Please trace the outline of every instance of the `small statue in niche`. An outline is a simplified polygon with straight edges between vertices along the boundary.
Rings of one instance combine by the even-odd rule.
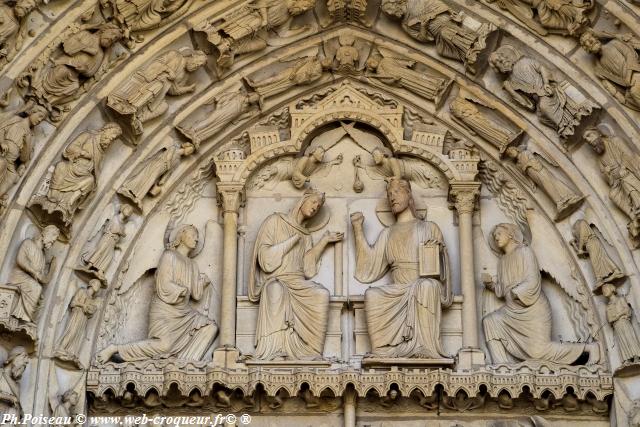
[[[627,226],[629,232],[636,245],[640,245],[640,166],[633,162],[634,156],[630,154],[625,153],[623,141],[614,135],[608,136],[603,134],[600,130],[593,128],[587,130],[584,134],[584,138],[600,157],[600,170],[605,177],[610,188],[609,197],[617,207],[625,213],[630,220]]]
[[[122,30],[115,24],[108,23],[101,25],[96,31],[82,30],[72,35],[62,42],[62,54],[53,59],[53,66],[49,68],[43,68],[40,72],[30,78],[36,97],[45,100],[49,105],[60,106],[78,98],[85,90],[89,80],[97,80],[107,69],[111,61],[110,54],[110,48],[123,37]]]
[[[525,56],[517,49],[509,45],[503,45],[490,55],[489,62],[496,71],[507,76],[502,86],[517,104],[529,111],[536,112],[542,124],[554,128],[561,138],[567,138],[573,135],[583,118],[591,114],[595,105],[588,100],[578,103],[563,88],[563,82],[555,80],[549,70],[536,60]]]
[[[96,355],[97,362],[103,364],[112,359],[118,362],[127,362],[161,358],[175,358],[183,360],[201,361],[213,343],[218,331],[217,323],[192,306],[193,301],[209,301],[210,281],[206,275],[200,272],[198,265],[192,258],[198,250],[199,234],[197,228],[192,225],[181,225],[173,232],[169,232],[169,242],[159,261],[155,276],[155,295],[151,302],[149,313],[149,322],[148,339],[126,344],[110,344]],[[208,309],[207,303],[204,310]]]
[[[273,76],[257,81],[249,78],[245,78],[246,83],[260,96],[260,105],[265,99],[269,97],[275,96],[292,88],[291,87],[308,85],[318,80],[322,77],[324,71],[321,60],[316,56],[312,56],[298,59],[290,66]]]
[[[25,117],[18,114],[11,113],[2,118],[0,122],[0,212],[7,203],[8,192],[18,181],[25,171],[33,153],[33,128],[47,118],[48,114],[44,108],[39,106],[33,106]]]
[[[170,19],[174,19],[179,16],[185,13],[191,3],[191,0],[106,0],[101,3],[103,7],[108,6],[112,9],[112,15],[120,22],[124,24],[132,31],[145,31],[160,27]]]
[[[495,121],[481,112],[475,104],[459,94],[450,105],[450,111],[454,118],[463,123],[464,125],[496,147],[501,155],[510,146],[519,142],[523,135],[522,129],[516,132],[510,130],[502,124]]]
[[[542,156],[532,152],[523,147],[508,147],[505,152],[506,157],[513,160],[520,171],[538,186],[555,202],[556,212],[555,220],[559,221],[565,218],[576,210],[581,205],[584,200],[584,196],[578,194],[566,184],[552,173],[542,161]],[[551,162],[552,166],[558,167],[557,163]]]
[[[171,146],[165,147],[146,159],[136,167],[132,173],[122,185],[118,191],[119,194],[132,201],[141,211],[144,198],[148,195],[155,197],[161,193],[163,186],[170,176],[173,171],[179,164],[182,158],[190,155],[196,150],[194,144],[186,143],[179,145],[174,142]]]
[[[207,58],[204,52],[185,48],[180,50],[171,50],[154,59],[149,65],[138,70],[123,84],[108,96],[107,105],[123,116],[129,116],[134,135],[140,135],[144,132],[143,123],[163,115],[167,111],[169,106],[166,100],[166,96],[177,96],[193,92],[196,88],[195,83],[189,84],[189,75],[206,64]]]
[[[589,257],[596,280],[595,289],[599,288],[606,283],[616,283],[625,278],[626,276],[609,256],[599,236],[596,226],[582,219],[575,221],[572,230],[574,238],[571,242],[579,257]]]
[[[10,351],[6,360],[2,360],[2,368],[0,372],[0,413],[8,415],[14,415],[19,418],[23,415],[20,403],[20,380],[29,362],[29,357],[24,347],[20,346],[16,346]]]
[[[585,51],[596,56],[595,71],[596,76],[600,79],[605,89],[621,103],[634,110],[640,110],[640,62],[637,51],[640,47],[640,40],[629,34],[620,35],[596,32],[592,30],[587,30],[580,37],[580,44]]]
[[[329,310],[329,291],[320,284],[309,280],[317,274],[320,257],[329,244],[342,241],[343,233],[326,231],[315,245],[307,225],[319,212],[325,201],[324,193],[308,189],[289,213],[274,213],[265,220],[259,229],[254,248],[248,286],[249,298],[252,302],[259,302],[259,307],[255,341],[256,349],[254,357],[263,360],[297,360],[320,359],[323,353]]]
[[[207,40],[217,48],[218,54],[217,65],[222,69],[231,67],[235,62],[236,56],[259,51],[268,47],[269,33],[275,31],[278,37],[289,37],[297,35],[307,30],[306,26],[295,29],[290,28],[294,17],[301,15],[314,8],[317,0],[252,0],[247,4],[237,9],[215,22],[207,22],[194,30],[204,32],[207,36]]]
[[[83,345],[88,324],[88,319],[94,315],[98,307],[95,298],[101,286],[101,280],[94,279],[89,282],[88,288],[79,288],[74,295],[69,305],[70,313],[65,327],[59,338],[59,344],[53,356],[57,359],[70,362],[80,369],[84,368],[79,359],[80,352]]]
[[[95,247],[91,250],[83,252],[81,256],[82,264],[79,269],[88,273],[98,278],[105,284],[106,280],[105,274],[113,259],[116,249],[118,249],[120,240],[125,237],[125,226],[128,219],[132,213],[132,207],[127,204],[123,204],[120,208],[120,212],[115,218],[106,220],[101,228],[101,235]]]
[[[595,5],[595,1],[590,0],[485,0],[490,3],[495,3],[502,9],[507,10],[529,27],[544,37],[549,33],[574,35],[579,34],[581,30],[590,25],[590,21],[588,15]]]
[[[381,357],[403,357],[437,359],[445,357],[440,341],[441,308],[452,304],[452,295],[448,254],[441,231],[435,223],[419,219],[411,191],[410,183],[404,179],[390,178],[387,184],[387,195],[391,209],[396,218],[396,223],[383,230],[372,247],[364,235],[364,218],[361,212],[352,212],[351,217],[355,241],[356,279],[362,283],[371,283],[381,279],[390,269],[392,283],[369,288],[365,292],[365,305],[366,319],[373,355]],[[434,257],[422,257],[418,248],[427,244],[437,251]],[[424,270],[435,270],[428,274]]]
[[[256,93],[243,90],[238,91],[231,89],[211,99],[207,104],[215,104],[215,111],[210,114],[195,126],[190,128],[186,128],[180,125],[176,128],[197,146],[203,141],[213,136],[230,123],[234,124],[250,117],[257,113],[256,109],[259,105],[260,95]]]
[[[515,361],[524,361],[535,360],[565,364],[571,364],[577,361],[585,351],[590,355],[587,364],[596,364],[600,358],[598,344],[558,342],[551,339],[552,329],[551,307],[546,296],[542,290],[542,281],[540,271],[536,257],[529,245],[525,243],[523,234],[515,224],[502,223],[494,227],[489,242],[490,246],[500,255],[497,282],[485,273],[482,278],[485,286],[506,302],[502,307],[484,316],[482,323],[490,354],[494,364],[509,363]]]
[[[341,34],[338,38],[338,43],[339,45],[335,53],[335,60],[336,62],[335,67],[332,63],[330,68],[343,75],[356,75],[359,67],[360,52],[355,45],[356,39],[353,35],[346,33],[348,34]]]
[[[49,284],[56,267],[56,258],[54,257],[47,264],[47,253],[59,236],[59,229],[53,225],[48,225],[35,237],[26,239],[21,243],[16,256],[16,266],[12,269],[7,285],[15,288],[17,296],[11,312],[11,316],[27,324],[35,324],[40,298],[42,291],[42,285]]]
[[[382,0],[381,7],[383,12],[393,18],[402,19],[402,27],[405,32],[415,39],[421,42],[435,42],[437,51],[441,56],[462,62],[470,72],[475,74],[478,59],[487,49],[487,37],[497,29],[493,24],[482,24],[479,29],[474,30],[463,25],[461,14],[452,10],[443,0]]]
[[[379,54],[374,54],[367,61],[367,77],[377,79],[388,85],[407,89],[409,91],[417,94],[439,105],[441,100],[445,98],[452,81],[448,79],[437,77],[424,72],[413,70],[417,62],[404,58],[383,56]]]
[[[103,158],[107,149],[122,133],[120,126],[114,123],[108,123],[100,129],[86,131],[77,136],[65,149],[62,154],[63,160],[57,163],[53,172],[47,193],[41,196],[36,194],[31,200],[29,206],[39,206],[50,215],[60,215],[62,223],[68,226],[71,222],[76,211],[85,207],[90,195],[95,190]]]
[[[618,345],[620,355],[623,361],[640,361],[640,343],[631,322],[632,312],[630,305],[624,297],[617,294],[616,285],[609,283],[604,283],[601,288],[602,295],[608,299],[606,310],[607,320],[611,324],[615,334]]]
[[[0,68],[12,61],[17,53],[22,47],[24,39],[24,24],[28,15],[36,8],[37,4],[36,0],[16,0],[12,6],[4,2],[0,4]]]

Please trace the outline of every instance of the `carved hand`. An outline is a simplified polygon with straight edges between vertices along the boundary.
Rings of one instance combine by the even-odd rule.
[[[344,237],[344,233],[340,232],[332,232],[326,231],[323,237],[326,241],[328,243],[333,243],[337,242],[342,241]]]
[[[353,227],[362,227],[362,226],[364,222],[364,216],[362,212],[355,212],[350,215],[350,219]]]
[[[484,284],[487,289],[491,290],[495,289],[494,288],[495,283],[493,278],[490,274],[486,273],[482,273],[481,276],[482,283]]]

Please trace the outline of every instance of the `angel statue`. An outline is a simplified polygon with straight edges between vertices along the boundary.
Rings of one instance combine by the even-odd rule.
[[[540,154],[532,152],[522,147],[517,147],[510,146],[505,151],[505,157],[512,159],[515,163],[517,168],[535,184],[541,188],[555,203],[556,211],[555,221],[559,221],[565,218],[579,208],[584,200],[584,196],[578,194],[568,185],[554,175],[543,162],[543,160],[555,167],[559,165],[550,159],[543,158]]]
[[[529,111],[537,113],[541,123],[554,129],[561,138],[567,138],[573,135],[576,127],[580,125],[582,118],[589,116],[595,105],[587,100],[579,103],[574,100],[564,87],[564,82],[555,80],[549,70],[536,60],[525,56],[517,49],[509,45],[502,45],[490,55],[489,62],[496,71],[507,76],[502,86],[517,104]]]
[[[116,250],[120,241],[125,235],[125,226],[127,221],[133,212],[132,207],[127,204],[123,204],[118,215],[114,218],[106,220],[100,229],[101,235],[97,243],[93,249],[84,251],[81,256],[81,267],[75,268],[94,276],[104,283],[106,283],[105,273],[112,261]]]
[[[313,139],[307,148],[304,155],[300,157],[280,160],[272,164],[267,166],[257,173],[252,182],[252,189],[265,188],[271,190],[280,182],[290,180],[295,188],[302,189],[310,180],[311,176],[327,177],[334,167],[343,163],[343,154],[337,155],[333,160],[325,160],[326,151],[335,146],[347,133],[341,126],[323,133]]]
[[[256,349],[254,357],[263,360],[316,360],[322,358],[329,311],[329,291],[319,283],[309,280],[317,274],[320,257],[328,245],[342,240],[344,234],[326,231],[319,241],[314,244],[310,229],[325,201],[324,193],[308,189],[288,213],[273,213],[263,222],[257,234],[253,254],[248,289],[250,301],[259,303],[255,343]]]
[[[475,73],[478,59],[487,49],[487,37],[497,29],[493,24],[482,24],[476,31],[462,24],[462,17],[460,13],[453,11],[443,0],[382,0],[381,7],[382,11],[393,18],[402,19],[402,27],[405,32],[415,39],[421,42],[435,42],[437,51],[441,56],[463,62],[470,72]]]
[[[452,295],[448,253],[441,231],[437,224],[419,218],[416,209],[409,181],[392,177],[387,184],[387,197],[396,222],[382,231],[373,245],[369,244],[364,233],[364,215],[360,212],[351,213],[351,220],[355,241],[356,279],[363,283],[372,283],[384,277],[391,270],[391,283],[368,288],[365,292],[365,303],[366,322],[374,356],[405,358],[441,359],[446,357],[440,342],[441,311],[452,304]]]
[[[147,195],[154,197],[161,193],[164,184],[169,178],[174,169],[178,166],[182,158],[191,155],[195,150],[194,144],[188,143],[180,144],[175,143],[161,149],[138,165],[127,179],[118,190],[118,194],[132,201],[138,208],[142,210],[142,202]]]
[[[237,55],[255,52],[265,49],[268,45],[269,34],[272,30],[280,37],[291,37],[303,32],[308,29],[304,27],[293,29],[291,25],[294,17],[301,15],[314,8],[317,0],[251,0],[246,4],[236,9],[214,22],[207,22],[194,29],[205,33],[209,42],[215,46],[219,54],[217,62],[219,68],[230,68],[234,63]]]
[[[177,96],[193,92],[196,88],[195,84],[189,84],[189,75],[206,64],[207,58],[203,51],[186,49],[171,50],[157,57],[147,66],[138,70],[119,87],[108,96],[107,105],[121,115],[130,116],[132,129],[135,135],[141,135],[144,131],[143,124],[148,121],[164,114],[168,109],[169,105],[165,99],[167,95]]]
[[[610,187],[609,197],[618,208],[628,216],[629,222],[627,226],[629,233],[634,240],[640,240],[640,165],[634,160],[634,156],[625,152],[624,143],[620,138],[614,135],[610,129],[608,131],[609,135],[606,135],[597,128],[591,128],[584,133],[583,137],[600,157],[600,169]]]
[[[162,358],[175,358],[184,360],[201,361],[214,342],[218,332],[218,328],[216,322],[194,308],[192,302],[202,301],[209,302],[210,279],[200,270],[193,258],[198,251],[199,234],[197,228],[192,225],[182,225],[173,230],[170,226],[166,232],[169,236],[167,247],[160,259],[155,275],[155,294],[150,304],[148,339],[125,344],[111,344],[98,352],[96,358],[101,365],[111,360],[118,362],[126,362]]]
[[[46,194],[42,195],[35,195],[31,200],[29,206],[38,205],[50,215],[58,215],[66,226],[70,224],[76,211],[85,207],[97,186],[97,182],[105,152],[112,143],[121,135],[122,131],[119,125],[115,123],[108,123],[99,129],[86,131],[79,135],[67,145],[62,154],[63,159],[55,165]]]
[[[502,223],[495,226],[488,244],[500,255],[498,267],[498,275],[496,280],[486,273],[482,277],[485,286],[499,298],[504,300],[504,305],[484,316],[482,321],[488,348],[494,364],[534,360],[566,364],[577,362],[585,352],[589,355],[587,364],[596,364],[599,360],[599,345],[595,342],[589,344],[581,343],[558,342],[551,339],[552,329],[552,313],[550,304],[542,289],[542,281],[537,259],[532,248],[524,241],[524,236],[515,224]]]

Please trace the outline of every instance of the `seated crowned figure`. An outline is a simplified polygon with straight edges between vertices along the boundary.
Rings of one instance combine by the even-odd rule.
[[[209,279],[200,271],[195,261],[189,255],[198,245],[198,230],[192,225],[182,225],[176,232],[160,259],[155,277],[155,292],[150,303],[148,339],[125,344],[109,345],[97,354],[98,363],[105,363],[113,357],[115,361],[136,361],[157,358],[173,358],[200,361],[210,348],[218,332],[216,323],[194,308],[191,301],[198,301],[207,297],[207,287],[210,283]]]
[[[254,302],[260,301],[255,341],[256,347],[254,358],[264,360],[312,360],[321,358],[324,346],[329,308],[329,291],[320,284],[310,280],[317,272],[319,259],[328,244],[342,240],[342,233],[325,232],[318,242],[314,244],[307,222],[318,213],[325,200],[324,194],[313,190],[308,190],[288,214],[274,213],[266,219],[259,229],[254,248],[253,259],[249,281],[249,299]]]
[[[371,283],[381,279],[390,269],[392,283],[369,288],[365,293],[365,304],[366,320],[374,356],[407,358],[439,359],[446,357],[441,347],[440,338],[441,306],[450,306],[452,301],[451,282],[448,276],[448,256],[441,231],[435,223],[418,218],[409,181],[392,177],[387,183],[387,195],[391,209],[396,218],[396,223],[382,231],[373,246],[369,245],[364,234],[363,225],[364,217],[360,211],[350,215],[355,237],[356,261],[356,279],[364,283]],[[434,265],[423,265],[429,257],[433,263],[442,265],[438,270]],[[433,256],[424,256],[424,247],[431,247]]]
[[[589,353],[588,365],[599,361],[599,348],[597,343],[586,344],[582,343],[557,342],[552,340],[552,311],[548,300],[543,291],[540,271],[534,251],[524,242],[523,234],[516,225],[504,223],[496,226],[492,233],[490,245],[502,254],[498,266],[498,276],[495,282],[488,277],[483,278],[485,285],[495,293],[497,297],[504,300],[504,305],[483,317],[483,326],[491,358],[495,364],[517,361],[532,360],[569,364],[576,362],[585,351]]]

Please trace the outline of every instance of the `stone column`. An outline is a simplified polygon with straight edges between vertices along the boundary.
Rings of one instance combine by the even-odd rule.
[[[236,328],[236,284],[238,240],[238,212],[242,198],[243,185],[234,183],[219,183],[217,188],[222,202],[224,226],[223,237],[223,256],[220,325],[220,347],[235,348]]]
[[[356,427],[356,407],[357,395],[354,389],[349,386],[345,391],[343,395],[344,411],[344,427]]]
[[[460,271],[461,290],[464,298],[462,312],[463,347],[459,353],[458,368],[468,369],[484,363],[484,355],[479,348],[479,329],[480,319],[478,319],[474,264],[473,227],[472,220],[476,201],[479,191],[480,183],[474,182],[466,183],[451,183],[450,196],[458,213],[459,231],[459,249]]]

